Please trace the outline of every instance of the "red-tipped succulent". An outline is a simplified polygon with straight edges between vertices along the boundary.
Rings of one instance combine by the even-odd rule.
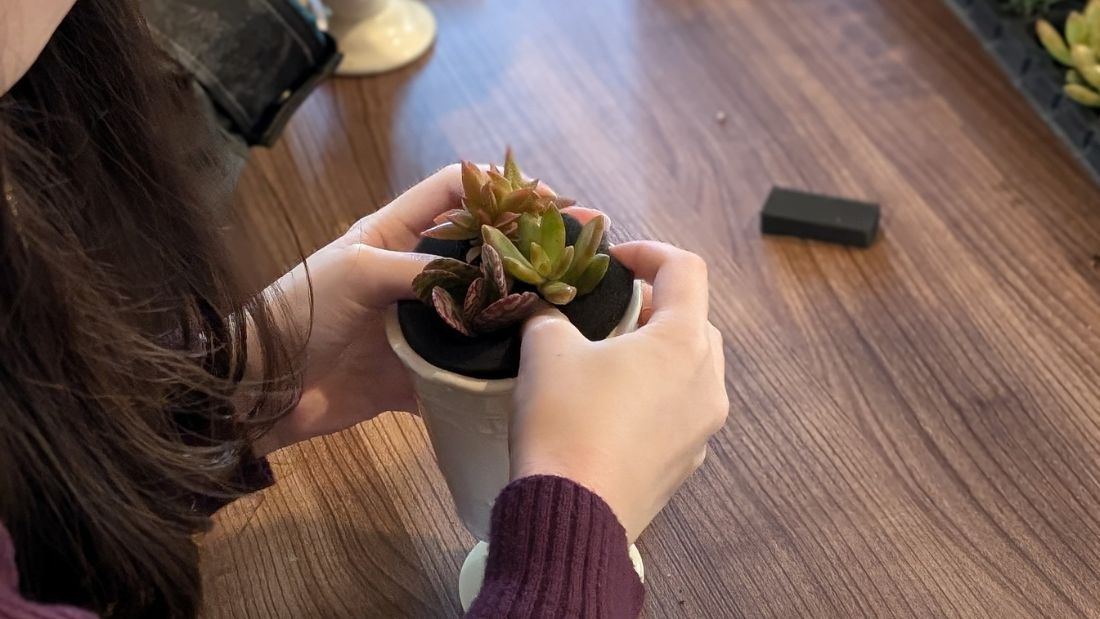
[[[491,246],[485,246],[481,254],[481,266],[477,268],[459,260],[443,258],[432,261],[413,281],[414,290],[422,301],[432,306],[443,320],[452,328],[467,336],[489,333],[523,321],[531,315],[537,307],[539,296],[533,292],[510,292],[512,283],[505,272],[499,253]]]
[[[503,172],[494,165],[486,172],[471,162],[462,162],[462,182],[464,193],[462,208],[449,210],[436,218],[433,226],[422,234],[427,237],[444,240],[469,241],[473,245],[467,261],[475,260],[483,239],[482,226],[491,226],[510,238],[517,239],[519,231],[519,217],[525,213],[540,214],[551,208],[564,208],[575,204],[572,200],[547,195],[537,190],[538,180],[525,182],[509,148],[507,152]]]

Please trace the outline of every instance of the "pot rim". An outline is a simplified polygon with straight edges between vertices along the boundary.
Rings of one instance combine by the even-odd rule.
[[[392,349],[406,366],[422,378],[447,385],[461,390],[489,394],[505,393],[514,390],[516,378],[498,379],[484,379],[474,378],[443,369],[427,361],[413,349],[404,336],[399,322],[397,305],[393,305],[385,312],[385,329],[387,338]],[[641,280],[635,279],[631,299],[621,320],[609,336],[609,338],[635,331],[642,307],[643,285]]]

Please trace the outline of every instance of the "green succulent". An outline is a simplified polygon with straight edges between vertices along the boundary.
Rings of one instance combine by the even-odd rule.
[[[462,261],[449,258],[440,258],[429,263],[413,281],[414,290],[421,301],[433,307],[442,320],[458,332],[471,337],[492,332],[523,321],[531,315],[538,306],[539,296],[532,292],[511,293],[512,284],[506,273],[499,253],[492,246],[486,246],[481,253],[480,269]]]
[[[1080,104],[1091,107],[1100,107],[1100,15],[1100,0],[1090,0],[1083,11],[1074,11],[1067,17],[1063,35],[1047,20],[1038,20],[1036,27],[1037,35],[1050,56],[1069,68],[1063,90],[1065,95]]]
[[[536,287],[541,297],[556,305],[566,305],[579,296],[590,293],[606,274],[610,260],[609,255],[597,253],[606,229],[606,220],[602,217],[594,218],[583,227],[574,245],[566,246],[566,230],[562,214],[556,209],[549,209],[540,216],[528,213],[521,216],[518,222],[518,233],[515,242],[498,229],[491,226],[482,226],[484,244],[494,248],[501,256],[505,271],[516,279]]]
[[[423,232],[423,236],[446,240],[471,241],[473,248],[467,260],[471,261],[476,258],[482,239],[481,227],[487,225],[495,228],[509,238],[518,238],[518,222],[522,214],[540,214],[552,209],[559,209],[575,204],[572,200],[546,195],[537,191],[538,180],[525,182],[510,148],[506,154],[503,172],[494,165],[486,172],[472,162],[462,161],[461,170],[463,191],[462,208],[449,210],[435,219],[434,226]]]

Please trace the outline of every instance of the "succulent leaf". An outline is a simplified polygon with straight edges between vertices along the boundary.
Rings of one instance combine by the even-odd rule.
[[[550,205],[559,210],[574,206],[577,204],[576,200],[568,198],[554,197],[549,201]]]
[[[486,279],[481,277],[471,283],[466,292],[462,310],[464,317],[468,317],[475,316],[484,309],[488,302],[489,292]]]
[[[540,278],[545,279],[550,274],[553,264],[550,258],[539,243],[531,243],[528,254],[530,263]]]
[[[482,186],[488,181],[487,174],[476,165],[467,161],[461,163],[462,171],[462,182],[464,194],[467,200],[472,199],[476,199],[480,194]]]
[[[525,212],[529,202],[538,199],[533,190],[522,188],[517,190],[509,192],[501,201],[501,210],[505,213],[519,214]]]
[[[489,185],[491,188],[497,204],[501,204],[504,200],[512,191],[512,184],[501,174],[495,170],[489,172],[490,181]]]
[[[566,237],[566,230],[562,214],[555,208],[550,208],[542,217],[539,244],[551,261],[556,261],[565,247]]]
[[[499,252],[503,260],[511,259],[530,266],[530,264],[527,259],[518,249],[507,236],[497,229],[490,226],[482,226],[482,234],[483,240],[486,244],[491,245]]]
[[[481,270],[483,278],[492,286],[490,292],[494,298],[500,298],[508,293],[509,286],[504,267],[499,252],[491,245],[483,245]]]
[[[1073,66],[1073,61],[1067,43],[1050,22],[1043,20],[1039,20],[1036,24],[1036,32],[1041,42],[1051,56],[1056,60],[1066,66]]]
[[[509,182],[515,186],[521,186],[523,183],[522,173],[514,158],[512,149],[509,147],[506,151],[504,166],[504,175]]]
[[[540,238],[540,218],[536,215],[529,213],[524,213],[520,218],[518,224],[518,238],[517,249],[525,255],[529,253],[530,244],[534,241]]]
[[[417,297],[426,303],[430,304],[432,292],[435,288],[440,287],[448,290],[452,290],[460,288],[465,285],[464,281],[454,274],[441,271],[428,272],[424,271],[413,280],[413,289]]]
[[[412,282],[413,289],[419,299],[426,303],[431,304],[432,290],[437,287],[441,287],[449,291],[461,290],[477,277],[479,272],[476,268],[457,260],[445,258],[431,261],[425,268]]]
[[[1084,19],[1086,28],[1088,44],[1095,47],[1100,44],[1100,3],[1093,2],[1089,4],[1084,13]]]
[[[509,257],[503,257],[502,259],[506,272],[510,275],[519,280],[532,285],[537,285],[543,282],[544,279],[525,258],[517,259]]]
[[[1080,104],[1090,107],[1100,107],[1100,94],[1095,90],[1084,85],[1071,83],[1064,86],[1064,93],[1072,100]]]
[[[462,311],[450,293],[440,287],[435,287],[432,292],[432,304],[439,316],[452,328],[467,336],[472,336],[473,334],[467,325],[463,316]]]
[[[480,196],[480,200],[482,205],[483,221],[487,223],[493,220],[499,212],[498,208],[496,195],[493,190],[491,180],[481,187]]]
[[[1072,11],[1068,17],[1065,26],[1065,34],[1066,40],[1069,46],[1080,45],[1084,45],[1088,43],[1088,37],[1089,33],[1088,24],[1083,14],[1078,11]]]
[[[432,271],[442,271],[452,273],[471,281],[479,275],[479,270],[475,267],[462,261],[450,258],[438,258],[429,262],[425,267],[425,272]]]
[[[469,231],[478,231],[480,224],[477,217],[465,210],[455,210],[448,216],[447,221]]]
[[[451,221],[451,217],[459,213],[463,213],[468,212],[463,209],[451,209],[435,217],[433,221],[434,224],[441,224],[447,221]]]
[[[575,250],[575,246],[567,246],[557,260],[551,272],[547,275],[547,279],[552,281],[563,279],[565,273],[569,271],[574,261]]]
[[[578,291],[575,287],[560,281],[546,283],[539,287],[539,291],[542,297],[554,305],[565,305],[571,302],[576,296]]]
[[[1072,59],[1075,67],[1085,81],[1087,83],[1094,88],[1100,89],[1100,64],[1097,63],[1096,53],[1090,48],[1084,45],[1075,45],[1071,50]]]
[[[483,333],[492,332],[527,319],[535,310],[538,306],[539,296],[531,291],[517,294],[511,294],[489,305],[473,319],[473,328],[477,331]]]
[[[471,235],[470,231],[451,222],[444,222],[444,223],[434,226],[422,233],[422,236],[442,240],[451,240],[456,241],[469,240],[473,238],[477,238],[476,232]]]
[[[494,227],[500,229],[518,222],[520,215],[519,213],[505,211],[498,215],[493,224]]]
[[[589,294],[602,280],[608,270],[610,261],[610,257],[605,254],[599,254],[592,259],[575,283],[578,294],[582,295]]]
[[[575,254],[572,266],[562,278],[566,281],[574,281],[579,278],[597,252],[605,234],[607,223],[607,219],[603,217],[595,217],[583,226],[575,244]]]

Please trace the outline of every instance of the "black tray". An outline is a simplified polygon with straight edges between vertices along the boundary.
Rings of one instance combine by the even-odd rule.
[[[1100,184],[1100,114],[1095,110],[1076,103],[1062,94],[1066,70],[1049,56],[1038,40],[1034,28],[1035,19],[1006,14],[998,8],[999,0],[944,0],[978,37],[986,49],[995,59],[1013,83],[1027,98],[1033,107],[1083,164],[1096,181]],[[1062,8],[1051,12],[1046,18],[1061,30],[1070,8]]]

